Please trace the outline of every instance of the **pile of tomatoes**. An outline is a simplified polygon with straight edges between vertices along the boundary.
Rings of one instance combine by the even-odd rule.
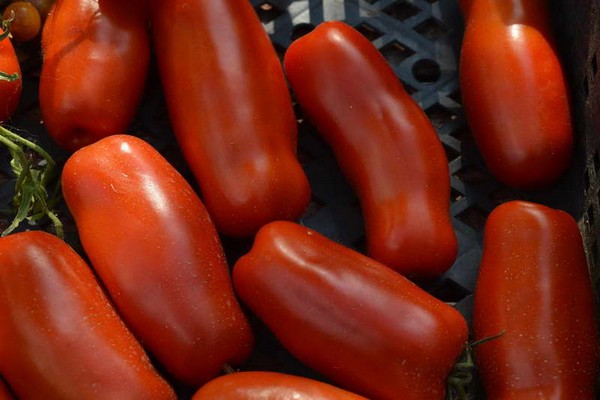
[[[1,126],[0,142],[8,148],[15,180],[15,218],[0,239],[0,384],[0,399],[331,399],[418,400],[465,399],[476,367],[488,399],[593,399],[600,362],[594,298],[577,222],[568,213],[530,202],[511,200],[497,207],[487,219],[471,328],[459,312],[420,287],[448,271],[458,254],[458,242],[449,213],[450,181],[447,158],[433,125],[370,41],[341,21],[327,21],[293,42],[281,62],[249,0],[128,0],[15,1],[4,8],[6,34],[0,42],[0,120],[8,123],[19,103],[23,82],[13,44],[39,40],[42,55],[38,99],[45,132],[69,157],[58,165],[44,148]],[[466,24],[460,67],[462,97],[470,128],[491,173],[504,184],[524,190],[551,186],[572,162],[573,138],[567,88],[553,41],[548,12],[544,1],[465,0],[460,2]],[[340,168],[359,198],[365,222],[366,251],[362,254],[296,222],[309,208],[311,184],[296,155],[298,117],[292,99],[333,150]],[[191,175],[188,179],[147,141],[128,132],[142,100],[152,54],[156,59],[170,125]],[[311,373],[301,376],[278,370],[246,369],[264,329]],[[65,203],[82,247],[75,251],[65,240],[58,204]],[[236,259],[226,258],[225,245],[239,239],[250,243]],[[51,221],[50,232],[22,229],[27,222]],[[55,194],[49,186],[54,178],[61,182]],[[488,78],[492,70],[503,83]]]

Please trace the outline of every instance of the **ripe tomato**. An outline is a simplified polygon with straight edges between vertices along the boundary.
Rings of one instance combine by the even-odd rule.
[[[118,316],[85,261],[63,241],[45,232],[29,231],[0,238],[0,319],[0,372],[19,399],[65,400],[70,399],[176,399],[174,391],[156,372],[140,345]]]
[[[500,337],[480,345],[476,349],[477,361],[488,399],[560,399],[571,400],[594,399],[594,388],[599,369],[599,345],[595,317],[594,297],[580,233],[576,221],[567,213],[537,204],[519,201],[513,201],[497,207],[490,215],[485,227],[483,257],[475,294],[473,317],[474,336],[478,339],[504,332]]]
[[[14,400],[14,398],[7,387],[2,379],[0,379],[0,400]]]
[[[370,256],[411,278],[432,278],[441,274],[451,266],[457,254],[457,239],[452,226],[449,211],[450,181],[447,160],[441,143],[425,114],[406,92],[391,68],[373,45],[356,30],[342,22],[326,22],[293,43],[285,54],[284,66],[298,101],[309,118],[332,147],[341,168],[357,192],[363,209],[368,250]]]
[[[289,92],[278,57],[249,0],[224,0],[216,1],[194,0],[150,0],[156,53],[172,125],[184,155],[201,188],[203,199],[219,231],[229,236],[251,236],[266,222],[282,219],[291,220],[299,217],[309,203],[310,191],[308,181],[295,155],[297,128]]]
[[[0,103],[0,123],[4,122],[10,118],[16,110],[21,97],[22,87],[21,69],[12,44],[9,38],[0,39],[0,71],[4,76],[0,78],[0,99],[3,99]],[[0,28],[0,35],[5,34]]]
[[[296,358],[341,386],[373,399],[405,400],[444,399],[445,381],[467,338],[467,326],[463,317],[452,307],[436,299],[393,270],[359,253],[332,241],[312,230],[290,222],[277,221],[267,225],[258,232],[251,251],[239,259],[233,270],[234,285],[239,296]]]
[[[363,397],[346,391],[325,383],[306,378],[274,372],[240,372],[219,377],[209,382],[197,391],[191,400],[294,400],[298,399],[315,400],[368,400]]]
[[[63,196],[74,217],[84,250],[127,324],[168,372],[178,379],[192,386],[199,386],[218,374],[225,363],[237,364],[248,356],[252,347],[252,332],[234,296],[228,268],[217,233],[200,199],[180,174],[152,147],[140,139],[125,135],[113,135],[76,151],[67,161],[62,174]]]
[[[79,0],[58,0],[45,23],[42,34],[43,65],[40,79],[39,100],[45,127],[52,138],[65,149],[72,151],[113,133],[125,131],[132,120],[142,95],[149,62],[149,48],[148,23],[144,0],[117,1]]]
[[[558,179],[569,165],[573,150],[573,138],[567,85],[553,41],[547,0],[471,0],[462,2],[466,23],[460,62],[460,79],[463,104],[468,123],[481,153],[489,169],[498,180],[510,186],[527,189],[538,188],[549,185]]]

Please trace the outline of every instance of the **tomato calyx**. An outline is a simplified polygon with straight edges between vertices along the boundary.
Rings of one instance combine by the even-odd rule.
[[[15,17],[15,15],[14,11],[12,12],[11,12],[9,17],[1,19],[0,27],[3,31],[0,35],[0,40],[3,40],[10,37],[11,35],[10,28],[13,21]]]
[[[11,156],[10,167],[16,178],[13,204],[16,213],[11,223],[0,235],[5,236],[13,231],[25,220],[34,223],[46,217],[52,222],[58,237],[63,238],[64,236],[62,223],[53,209],[60,192],[57,182],[51,195],[46,188],[57,177],[54,171],[55,163],[51,156],[38,145],[12,132],[0,125],[0,143],[6,146]]]
[[[468,400],[468,388],[471,384],[473,380],[473,371],[476,367],[474,360],[474,351],[476,347],[488,342],[499,338],[504,335],[505,331],[504,330],[497,334],[490,336],[471,342],[465,343],[463,350],[459,358],[447,380],[447,387],[445,400],[453,400],[457,399],[462,400]]]

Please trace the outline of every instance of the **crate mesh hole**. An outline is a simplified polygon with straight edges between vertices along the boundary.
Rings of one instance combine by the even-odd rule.
[[[447,95],[447,97],[456,103],[460,105],[462,105],[462,97],[460,89],[458,89]]]
[[[462,168],[454,174],[456,177],[466,184],[476,186],[488,181],[489,177],[487,173],[479,167],[475,165],[467,165]]]
[[[432,124],[435,128],[440,128],[449,123],[455,120],[457,116],[447,108],[438,103],[437,103],[425,110],[425,112],[430,120]]]
[[[321,201],[319,199],[313,198],[309,203],[303,214],[301,218],[306,218],[310,216],[315,214],[324,207],[325,204]]]
[[[502,188],[503,189],[498,189],[493,191],[488,195],[494,206],[496,206],[505,203],[509,201],[521,199],[521,196],[517,193],[511,190]]]
[[[489,213],[476,205],[472,205],[457,215],[456,217],[461,221],[470,227],[478,231],[483,229]]]
[[[266,23],[270,22],[275,19],[282,14],[283,14],[283,10],[282,10],[268,1],[265,1],[256,7],[255,9],[262,23]]]
[[[370,25],[365,23],[361,23],[361,24],[355,27],[361,34],[371,41],[373,41],[377,39],[383,35],[383,33],[378,30]]]
[[[406,83],[402,82],[402,84],[406,92],[410,95],[411,95],[417,92],[418,90],[412,86]]]
[[[378,1],[380,0],[363,0],[370,4],[373,4],[377,2]]]
[[[442,142],[443,147],[445,151],[447,159],[448,162],[452,162],[460,156],[460,152],[449,145],[445,143]]]
[[[434,83],[438,81],[441,75],[441,70],[439,65],[436,61],[429,59],[420,59],[413,65],[412,72],[413,75],[419,82],[429,84]]]
[[[432,41],[436,41],[442,37],[448,32],[448,28],[441,22],[434,18],[429,18],[415,27],[414,30],[428,39]]]
[[[404,0],[395,2],[389,6],[384,9],[383,12],[398,20],[403,21],[416,15],[421,11],[421,9],[412,4],[411,4]]]
[[[595,222],[596,218],[593,203],[588,209],[586,213],[588,224],[590,228],[590,230],[593,230],[594,225],[595,227]]]
[[[290,39],[293,41],[307,34],[312,31],[315,27],[313,24],[307,23],[301,23],[297,25],[296,24],[292,30]]]
[[[591,70],[594,77],[596,75],[598,71],[598,67],[597,54],[594,54],[592,58],[591,65]]]
[[[464,195],[459,191],[453,187],[451,187],[450,192],[450,197],[451,203],[455,203],[461,201],[464,197]]]
[[[398,41],[394,40],[381,48],[380,51],[387,60],[393,65],[399,65],[403,61],[416,53],[412,49]]]

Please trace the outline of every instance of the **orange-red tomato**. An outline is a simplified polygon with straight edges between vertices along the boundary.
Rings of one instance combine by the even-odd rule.
[[[326,22],[293,43],[285,54],[284,66],[298,101],[308,117],[332,147],[343,171],[357,192],[363,209],[369,256],[411,278],[432,278],[440,275],[452,265],[457,253],[457,239],[452,226],[449,212],[450,182],[447,160],[442,145],[426,115],[406,92],[386,60],[366,38],[353,28],[341,22]]]
[[[21,97],[22,87],[21,69],[12,44],[9,38],[0,39],[0,72],[9,75],[17,74],[14,79],[8,80],[4,79],[0,79],[0,123],[8,120],[13,115],[17,108]],[[0,29],[0,34],[5,33]]]
[[[232,236],[251,236],[265,223],[275,220],[294,220],[302,214],[310,199],[310,188],[306,177],[295,155],[297,128],[289,92],[280,62],[266,32],[248,0],[221,0],[217,1],[195,0],[150,0],[156,53],[172,126],[183,153],[202,191],[202,197],[219,232]]]
[[[176,396],[172,388],[156,372],[141,346],[119,317],[85,261],[62,240],[45,232],[30,231],[9,235],[0,239],[0,327],[0,373],[6,380],[17,397],[22,400],[37,399],[51,400],[136,399],[174,400]]]
[[[155,149],[141,139],[126,135],[112,135],[77,151],[67,160],[62,173],[62,187],[65,200],[75,220],[83,248],[124,320],[149,351],[174,377],[192,386],[199,386],[218,374],[225,363],[238,364],[251,353],[253,338],[249,325],[234,296],[228,268],[218,235],[203,204],[189,184]]]
[[[145,0],[118,1],[114,0],[58,0],[45,23],[42,34],[43,65],[40,79],[39,100],[44,124],[51,137],[65,149],[72,151],[112,134],[126,131],[133,118],[142,95],[149,62],[149,45],[148,24]]]
[[[513,200],[496,208],[490,215],[485,227],[482,262],[475,293],[473,324],[475,340],[505,332],[502,336],[476,347],[477,364],[489,400],[524,400],[532,399],[587,400],[595,399],[594,392],[596,379],[600,371],[599,344],[595,316],[594,296],[588,271],[582,240],[576,221],[567,213],[537,204]]]
[[[0,400],[14,400],[14,398],[7,387],[2,379],[0,379]]]
[[[314,231],[295,223],[276,221],[265,226],[257,234],[251,251],[239,259],[233,270],[235,290],[246,305],[266,324],[284,346],[298,359],[342,387],[373,399],[384,400],[440,400],[444,398],[446,380],[467,338],[467,323],[457,310],[435,298],[393,270],[361,254],[330,240]]]
[[[363,397],[322,382],[302,377],[274,372],[260,372],[242,372],[221,376],[209,382],[197,391],[191,400],[368,400]]]
[[[466,25],[460,60],[460,79],[462,99],[467,120],[483,158],[489,169],[498,180],[510,186],[527,189],[544,187],[554,182],[564,173],[570,162],[573,150],[573,136],[567,85],[554,44],[547,0],[471,0],[462,2]]]

